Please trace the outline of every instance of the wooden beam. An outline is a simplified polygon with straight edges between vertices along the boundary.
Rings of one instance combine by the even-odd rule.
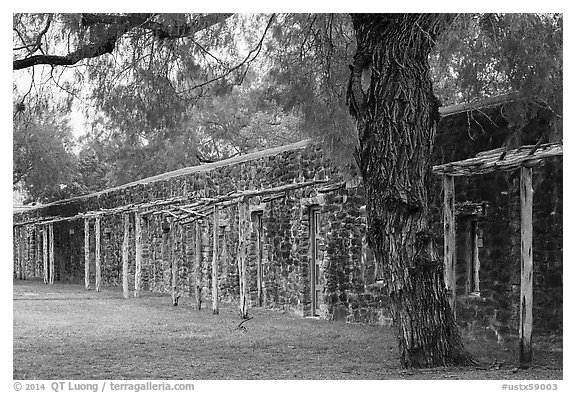
[[[84,279],[85,283],[85,290],[88,291],[90,283],[90,264],[89,235],[90,237],[89,228],[89,218],[85,218],[84,221],[84,269],[85,275]]]
[[[47,224],[56,222],[71,221],[86,218],[91,218],[96,216],[111,215],[127,212],[139,211],[140,215],[157,214],[169,214],[181,220],[185,220],[189,223],[208,216],[198,212],[198,210],[211,209],[214,204],[220,204],[220,207],[229,206],[237,203],[237,201],[245,196],[259,196],[273,194],[277,194],[270,197],[283,197],[282,193],[288,191],[319,184],[328,183],[326,179],[312,180],[299,183],[292,183],[273,188],[254,190],[248,190],[232,193],[214,198],[202,198],[192,203],[184,203],[195,197],[187,195],[138,204],[130,204],[108,209],[102,209],[81,213],[73,216],[65,217],[58,216],[46,217],[41,217],[25,221],[13,223],[13,226],[21,226],[29,224]],[[177,205],[160,211],[155,209],[160,206],[172,204]],[[179,216],[173,213],[171,210],[187,211],[184,216]],[[336,183],[336,187],[343,187],[346,183]],[[68,200],[57,201],[59,204]],[[150,208],[152,210],[143,210]],[[192,218],[189,216],[196,216]]]
[[[521,215],[521,277],[520,300],[520,311],[519,344],[520,348],[519,355],[520,364],[525,366],[532,362],[532,347],[531,343],[533,319],[532,311],[533,303],[533,263],[532,242],[533,232],[532,219],[533,199],[532,176],[532,170],[529,168],[522,167],[520,171],[520,193]]]
[[[128,269],[129,247],[129,213],[123,213],[123,232],[122,255],[122,275],[123,295],[124,299],[129,297],[128,274]]]
[[[49,284],[52,285],[54,284],[55,269],[54,250],[54,229],[53,224],[49,224],[48,229],[49,227]]]
[[[437,175],[448,176],[472,176],[492,173],[498,171],[515,170],[522,166],[527,167],[531,167],[540,164],[543,160],[554,157],[558,157],[563,155],[563,144],[561,143],[553,143],[543,144],[536,148],[536,145],[528,145],[508,151],[504,159],[500,159],[503,152],[502,148],[480,153],[475,157],[459,161],[433,166],[433,173]]]
[[[240,317],[244,319],[248,318],[248,306],[247,273],[247,253],[248,255],[249,219],[248,206],[246,202],[238,202],[238,232],[239,236],[237,260],[239,279],[240,303]]]
[[[101,217],[98,215],[95,219],[95,224],[94,228],[95,234],[95,283],[96,291],[100,293],[101,281]]]
[[[438,111],[441,117],[444,117],[470,111],[479,110],[489,107],[496,106],[504,103],[514,101],[522,98],[518,92],[513,92],[486,98],[470,102],[467,102],[439,108]]]
[[[42,230],[43,254],[43,274],[44,284],[48,284],[49,282],[49,267],[48,240],[48,230],[49,232],[48,226],[44,226]]]
[[[195,247],[195,253],[194,276],[194,282],[195,294],[196,306],[199,311],[201,309],[202,297],[202,238],[200,222],[198,221],[194,225]]]
[[[141,296],[141,281],[142,259],[143,248],[142,229],[142,217],[140,213],[136,212],[134,213],[135,237],[135,274],[134,293],[134,297],[137,298]]]
[[[219,206],[215,204],[214,208],[213,219],[213,247],[212,270],[212,310],[215,315],[219,314],[218,293],[218,276],[219,272],[218,265],[218,255],[219,233]]]
[[[272,188],[253,190],[245,190],[213,198],[209,198],[205,203],[199,203],[191,205],[184,205],[184,206],[196,212],[192,218],[190,213],[179,218],[184,223],[190,223],[195,221],[204,217],[202,213],[203,210],[211,208],[212,205],[222,207],[234,205],[250,197],[261,196],[281,193],[318,184],[323,184],[328,182],[328,180],[312,180],[299,183],[292,183]],[[197,209],[191,209],[194,205]],[[343,185],[346,183],[338,183]]]
[[[444,231],[444,277],[446,288],[449,293],[449,302],[455,316],[456,274],[456,251],[455,208],[454,178],[451,176],[444,176],[443,181],[444,197],[443,201]]]

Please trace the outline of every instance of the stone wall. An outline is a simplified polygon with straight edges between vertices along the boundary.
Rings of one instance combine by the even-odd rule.
[[[284,196],[268,201],[259,196],[250,198],[250,237],[248,259],[249,306],[289,310],[303,316],[313,315],[337,321],[391,324],[381,272],[367,244],[364,189],[354,170],[342,171],[316,146],[304,142],[217,163],[185,169],[93,195],[61,202],[14,215],[15,222],[50,216],[72,216],[78,213],[185,196],[185,203],[223,195],[242,190],[259,190],[316,179],[340,186],[329,189],[320,184],[287,191]],[[517,173],[501,173],[495,175],[456,179],[457,202],[485,202],[488,206],[486,215],[475,218],[482,242],[478,249],[480,264],[480,294],[468,294],[464,285],[463,228],[472,217],[462,215],[458,220],[458,295],[456,311],[460,328],[478,337],[500,340],[516,334],[518,322],[519,278],[519,197]],[[555,159],[534,171],[534,298],[535,334],[562,330],[562,159]],[[184,297],[193,297],[196,244],[195,224],[172,224],[169,233],[162,230],[163,214],[146,214],[143,221],[142,289],[146,292],[171,293],[172,262],[178,265],[178,293]],[[204,302],[211,300],[211,277],[218,274],[220,301],[237,302],[239,297],[238,266],[238,213],[236,204],[220,209],[218,271],[212,272],[214,222],[211,215],[199,221],[201,258],[200,275]],[[471,124],[466,116],[448,116],[441,121],[436,142],[435,163],[442,163],[470,157],[481,151],[499,147],[508,133],[506,120],[496,115],[489,121],[480,117]],[[84,221],[54,222],[56,279],[60,282],[84,282]],[[101,227],[102,285],[117,287],[122,286],[123,215],[119,214],[102,215]],[[15,227],[14,275],[20,277],[22,258],[26,259],[24,277],[42,277],[42,265],[36,253],[40,238],[29,225]],[[312,309],[312,277],[311,211],[319,211],[316,258],[319,262],[317,287],[321,289],[316,313]],[[438,179],[434,179],[430,194],[440,257],[442,253],[441,188]],[[129,288],[134,289],[135,257],[134,214],[130,213]],[[94,219],[90,220],[90,280],[94,284]],[[534,120],[533,128],[543,127],[541,121]],[[17,247],[18,239],[24,239],[22,251]]]
[[[465,287],[463,248],[465,247],[464,230],[466,223],[472,217],[459,217],[457,221],[458,242],[457,249],[458,294],[456,311],[459,324],[464,331],[474,336],[501,341],[518,336],[518,307],[520,296],[520,196],[518,171],[507,173],[498,173],[467,178],[455,178],[456,202],[487,202],[486,215],[475,218],[482,237],[482,243],[478,250],[480,265],[480,294],[466,294]],[[533,209],[534,306],[534,334],[562,333],[562,158],[554,158],[533,169],[534,204]],[[442,163],[471,157],[480,152],[500,147],[509,133],[508,124],[499,114],[500,107],[477,115],[478,124],[468,118],[460,116],[446,118],[441,122],[435,154],[435,162]],[[529,121],[524,131],[524,144],[534,144],[550,120],[545,113]],[[441,207],[441,196],[438,191],[432,205]],[[436,211],[437,222],[441,222],[440,211]],[[435,188],[440,191],[441,185],[436,184]],[[439,225],[436,232],[442,233]]]

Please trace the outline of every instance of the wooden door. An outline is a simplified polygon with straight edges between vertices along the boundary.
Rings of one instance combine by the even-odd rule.
[[[320,227],[319,222],[320,212],[317,206],[310,209],[310,242],[311,246],[310,269],[311,307],[311,316],[319,316],[319,308],[320,298],[322,291],[322,286],[320,282],[320,276],[321,278],[320,269],[321,259],[319,255],[319,243],[320,239],[319,230]]]

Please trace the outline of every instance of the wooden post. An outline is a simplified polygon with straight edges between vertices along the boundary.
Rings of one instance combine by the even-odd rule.
[[[244,319],[248,318],[248,302],[247,279],[247,270],[246,268],[247,252],[248,243],[247,238],[249,235],[248,224],[249,226],[248,207],[246,202],[238,202],[238,232],[239,236],[238,249],[238,261],[237,259],[239,278],[240,300],[240,317]]]
[[[218,254],[219,232],[219,208],[216,204],[214,207],[213,220],[213,247],[212,270],[212,310],[215,315],[219,314],[218,295]]]
[[[122,272],[123,294],[124,299],[129,297],[128,276],[128,260],[129,254],[128,250],[129,244],[129,214],[124,212],[123,217],[123,230],[124,234],[122,246]]]
[[[524,366],[528,365],[532,359],[532,348],[531,344],[533,317],[532,313],[533,301],[533,265],[532,242],[533,233],[532,220],[533,193],[532,184],[532,168],[521,167],[520,172],[520,194],[521,216],[521,273],[520,306],[519,346],[520,346],[519,356],[520,364]]]
[[[53,225],[54,224],[50,223],[48,229],[49,227],[49,284],[52,285],[54,284],[55,269],[54,250],[54,230]]]
[[[35,226],[35,231],[34,231],[36,243],[35,254],[36,261],[35,264],[35,277],[39,278],[41,275],[42,258],[42,254],[40,249],[41,239],[40,241],[41,234],[41,230],[39,226]]]
[[[18,226],[14,226],[13,229],[13,276],[15,280],[18,276],[19,256],[19,249]]]
[[[173,306],[177,306],[179,298],[178,289],[178,260],[177,253],[175,247],[176,227],[175,222],[173,222],[170,229],[168,244],[169,250],[168,254],[170,259],[171,273],[171,280],[172,302]]]
[[[101,279],[101,217],[97,216],[95,220],[95,224],[94,228],[95,234],[95,281],[96,291],[100,293]]]
[[[135,228],[135,275],[134,294],[135,299],[141,296],[141,281],[142,259],[143,244],[142,243],[142,218],[139,212],[134,212]]]
[[[49,262],[48,257],[49,259],[48,250],[48,230],[49,232],[48,226],[44,226],[43,231],[42,229],[43,255],[43,272],[44,284],[48,284],[49,282]]]
[[[202,301],[202,249],[202,238],[200,222],[196,220],[195,225],[195,255],[194,278],[195,297],[197,309],[200,310]]]
[[[255,247],[256,245],[257,273],[257,298],[258,306],[262,308],[263,302],[263,263],[262,259],[263,255],[262,244],[263,233],[262,218],[262,214],[258,213],[256,215],[256,220],[254,225],[256,226],[256,233],[257,237]]]
[[[90,283],[89,279],[90,273],[90,263],[89,256],[90,258],[89,241],[89,218],[85,218],[84,221],[84,259],[85,281],[85,290],[88,291]]]
[[[480,295],[480,286],[479,273],[480,269],[479,250],[479,235],[478,222],[474,220],[473,225],[473,245],[472,264],[473,270],[472,268],[473,278],[473,286],[472,290],[475,294]]]
[[[23,226],[22,238],[23,242],[23,256],[21,266],[21,271],[22,279],[26,281],[26,272],[29,250],[29,243],[28,228],[27,226]]]
[[[20,256],[19,260],[20,276],[20,280],[24,280],[24,267],[26,264],[25,259],[26,261],[26,229],[23,225],[21,228],[20,226],[20,233],[19,246],[18,248]]]
[[[449,292],[449,302],[455,316],[456,275],[456,242],[455,219],[455,204],[454,177],[450,176],[443,176],[444,200],[444,276],[446,288]]]
[[[15,226],[14,229],[14,279],[19,278],[20,264],[20,226]]]
[[[463,254],[464,252],[465,270],[465,294],[469,294],[472,290],[472,281],[473,259],[473,238],[474,234],[473,229],[473,224],[471,220],[467,219],[464,223],[465,240]]]

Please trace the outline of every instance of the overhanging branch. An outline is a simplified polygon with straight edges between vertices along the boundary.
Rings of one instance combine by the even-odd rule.
[[[82,14],[82,26],[87,27],[99,25],[108,26],[107,33],[92,42],[81,46],[77,49],[65,55],[52,55],[48,54],[34,55],[13,61],[13,70],[20,70],[38,65],[71,66],[85,59],[93,58],[112,53],[116,46],[117,41],[125,34],[134,29],[139,28],[151,31],[154,36],[160,39],[173,39],[191,37],[198,32],[204,30],[229,18],[233,14],[208,14],[199,16],[189,23],[176,23],[172,25],[167,25],[151,20],[156,14]]]

